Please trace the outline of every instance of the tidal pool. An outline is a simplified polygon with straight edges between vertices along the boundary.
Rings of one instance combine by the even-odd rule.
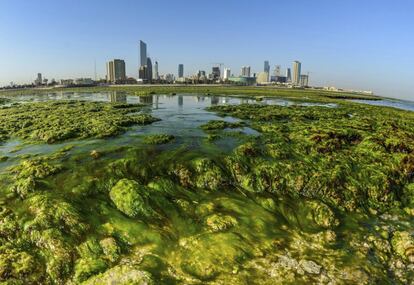
[[[414,142],[413,138],[414,116],[395,110],[379,113],[377,107],[342,103],[310,103],[268,98],[253,99],[221,96],[200,96],[188,94],[169,95],[133,96],[117,93],[55,93],[42,95],[11,97],[13,102],[28,104],[39,102],[80,100],[113,103],[84,108],[92,116],[106,110],[116,113],[112,108],[130,108],[129,104],[145,104],[129,115],[148,114],[161,120],[144,125],[131,125],[109,138],[95,138],[93,131],[88,138],[60,140],[49,144],[40,141],[11,137],[0,145],[0,177],[0,281],[9,284],[396,284],[408,284],[414,280],[414,209]],[[31,127],[30,122],[16,120],[7,125],[18,137],[20,128]],[[105,117],[103,126],[112,126]],[[54,115],[53,120],[66,124]]]

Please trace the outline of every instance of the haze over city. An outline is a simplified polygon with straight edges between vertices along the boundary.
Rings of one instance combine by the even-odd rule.
[[[185,75],[193,75],[199,70],[211,70],[213,63],[222,63],[238,76],[242,66],[251,66],[253,72],[262,71],[264,60],[270,60],[271,70],[278,64],[285,70],[295,60],[301,60],[303,73],[309,72],[311,84],[317,86],[333,86],[350,89],[372,90],[379,95],[412,100],[414,87],[412,67],[414,63],[412,29],[414,22],[411,16],[414,6],[411,1],[349,1],[338,3],[330,1],[297,1],[293,3],[278,1],[210,1],[204,5],[193,5],[193,1],[65,1],[52,1],[48,0],[32,2],[18,0],[0,2],[0,57],[3,68],[0,74],[0,87],[14,82],[19,84],[33,82],[38,71],[50,79],[85,77],[94,77],[94,65],[96,61],[97,77],[104,78],[106,73],[105,65],[108,60],[119,58],[125,59],[127,75],[137,78],[139,63],[139,40],[144,39],[148,45],[148,55],[159,63],[159,72],[176,74],[178,64],[182,63],[185,67]]]

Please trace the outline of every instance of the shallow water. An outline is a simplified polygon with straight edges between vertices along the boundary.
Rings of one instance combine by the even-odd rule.
[[[414,102],[409,101],[401,100],[383,99],[385,100],[352,100],[352,102],[356,102],[366,104],[377,106],[390,107],[391,107],[404,110],[413,111],[414,111]]]
[[[260,101],[251,98],[215,96],[204,96],[188,94],[137,96],[116,92],[83,93],[79,92],[58,92],[56,93],[49,93],[29,95],[12,96],[6,97],[13,101],[7,105],[15,103],[22,103],[41,102],[57,100],[78,100],[102,102],[137,104],[144,104],[149,106],[143,110],[162,120],[149,125],[133,127],[123,135],[109,139],[94,139],[78,140],[50,145],[44,143],[23,145],[17,140],[12,140],[0,145],[0,154],[12,158],[27,154],[40,155],[51,153],[69,145],[76,145],[74,152],[97,150],[107,147],[135,145],[141,142],[139,135],[162,133],[174,135],[179,143],[185,141],[191,144],[199,144],[202,139],[206,137],[206,133],[198,127],[211,120],[222,120],[232,122],[239,120],[231,117],[219,117],[215,114],[204,109],[208,107],[217,105],[258,104],[263,104],[285,106],[322,106],[334,109],[335,104],[301,103],[275,98],[264,98]],[[233,138],[216,141],[223,151],[230,150],[235,146],[237,140]],[[259,132],[247,127],[230,130],[232,132],[239,131],[248,135],[259,136]],[[6,162],[0,163],[0,170],[15,163],[16,160],[11,159]]]

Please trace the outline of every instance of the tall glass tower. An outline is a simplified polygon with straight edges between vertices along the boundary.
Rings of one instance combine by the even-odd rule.
[[[147,65],[147,47],[146,43],[141,40],[140,43],[140,65],[141,67]]]
[[[294,61],[293,64],[293,79],[292,83],[296,85],[300,85],[301,69],[301,62],[297,61]]]

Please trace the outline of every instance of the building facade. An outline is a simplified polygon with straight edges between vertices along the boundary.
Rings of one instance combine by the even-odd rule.
[[[251,71],[250,66],[243,66],[241,70],[241,76],[244,77],[250,77]]]
[[[301,75],[300,78],[300,86],[305,87],[309,86],[309,76],[307,75]]]
[[[224,80],[229,80],[227,79],[231,77],[231,69],[229,68],[224,68],[224,72],[223,77]]]
[[[159,78],[158,63],[158,61],[155,61],[154,65],[153,76],[153,80],[158,80]]]
[[[213,80],[217,80],[221,78],[221,72],[220,67],[212,67],[212,78]]]
[[[292,83],[295,85],[300,85],[301,71],[301,62],[297,61],[294,61],[293,64],[293,76]]]
[[[286,73],[286,81],[287,83],[291,83],[292,81],[291,73],[291,69],[289,68],[287,68]]]
[[[178,67],[178,78],[180,78],[184,77],[184,66],[183,64],[179,64]]]
[[[107,65],[107,77],[106,75],[107,82],[114,83],[120,82],[124,82],[126,79],[126,75],[125,60],[115,59],[113,60],[108,62]]]

